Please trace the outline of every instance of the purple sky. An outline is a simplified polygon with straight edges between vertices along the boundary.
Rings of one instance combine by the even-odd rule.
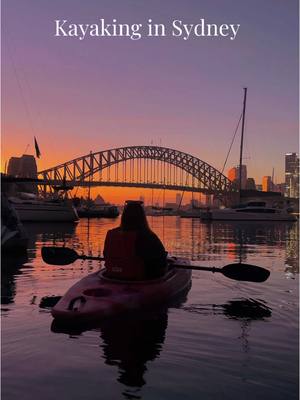
[[[245,152],[248,174],[260,182],[263,175],[271,175],[274,166],[277,182],[284,180],[284,153],[298,150],[298,0],[186,0],[147,1],[57,0],[3,0],[2,5],[2,63],[2,110],[3,114],[2,137],[2,169],[6,159],[13,155],[21,155],[36,134],[42,153],[38,169],[52,166],[89,152],[125,145],[158,144],[187,152],[221,169],[242,108],[243,87],[248,86],[248,97],[245,139]],[[173,37],[149,38],[133,41],[128,38],[87,38],[81,41],[75,38],[54,38],[55,19],[66,19],[71,23],[97,23],[101,17],[109,23],[114,17],[121,23],[146,23],[147,19],[170,26],[173,19],[180,19],[186,23],[198,23],[201,17],[208,23],[232,23],[241,25],[235,40],[210,38],[197,38],[186,41]],[[234,147],[226,169],[238,163],[239,138]],[[27,152],[33,153],[33,144]]]

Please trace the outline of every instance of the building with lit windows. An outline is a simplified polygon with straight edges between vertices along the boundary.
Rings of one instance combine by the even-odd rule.
[[[288,197],[295,198],[299,198],[299,158],[297,154],[298,153],[286,153],[285,158],[285,195]]]

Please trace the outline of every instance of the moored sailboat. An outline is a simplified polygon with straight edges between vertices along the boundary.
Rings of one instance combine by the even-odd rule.
[[[289,209],[283,200],[279,203],[282,203],[280,207],[276,204],[279,202],[274,202],[274,204],[269,204],[265,201],[249,201],[243,202],[241,201],[242,193],[242,175],[243,153],[244,130],[245,126],[245,118],[247,94],[247,88],[244,88],[244,94],[242,118],[242,127],[240,149],[239,172],[238,182],[239,196],[240,203],[234,206],[228,208],[212,209],[201,213],[201,219],[206,220],[229,220],[252,221],[296,221],[297,219],[295,215],[291,214]]]

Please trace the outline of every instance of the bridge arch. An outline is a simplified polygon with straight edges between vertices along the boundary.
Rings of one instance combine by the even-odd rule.
[[[56,166],[39,172],[38,174],[41,179],[48,182],[62,183],[66,181],[76,186],[80,186],[87,182],[93,175],[117,164],[126,162],[130,160],[154,160],[171,165],[182,170],[191,176],[197,182],[198,186],[208,193],[220,194],[237,191],[228,178],[219,171],[207,163],[187,153],[177,150],[169,148],[157,146],[129,146],[111,149],[88,154],[77,158]],[[122,186],[121,181],[119,186]],[[147,187],[146,182],[144,187]]]

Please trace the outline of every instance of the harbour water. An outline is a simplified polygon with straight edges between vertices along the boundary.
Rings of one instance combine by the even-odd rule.
[[[298,227],[296,223],[264,222],[260,223],[226,222],[201,223],[198,219],[181,219],[177,217],[148,217],[150,224],[162,240],[170,254],[191,259],[194,264],[219,267],[240,261],[266,268],[271,271],[270,279],[263,283],[238,282],[210,272],[194,271],[191,289],[172,306],[141,315],[134,315],[107,321],[92,330],[62,332],[54,325],[46,299],[51,296],[61,296],[77,280],[100,267],[100,263],[80,260],[69,266],[53,266],[45,264],[41,258],[41,246],[52,245],[72,247],[80,253],[101,255],[106,231],[117,225],[120,220],[98,219],[92,220],[82,219],[78,225],[40,224],[25,225],[30,237],[28,258],[2,258],[2,400],[62,399],[66,400],[125,399],[185,400],[189,399],[298,400]]]

